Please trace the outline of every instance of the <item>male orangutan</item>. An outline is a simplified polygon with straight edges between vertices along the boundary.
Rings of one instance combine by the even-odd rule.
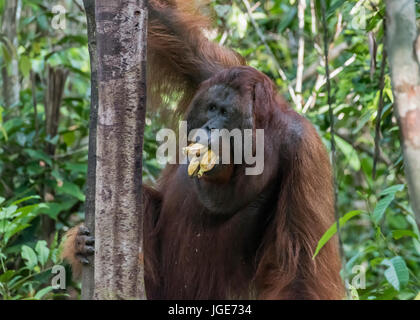
[[[339,275],[340,259],[336,242],[330,241],[313,261],[312,257],[318,241],[334,220],[334,200],[331,169],[328,155],[314,127],[304,118],[291,109],[277,93],[274,84],[266,75],[246,65],[241,56],[208,40],[203,33],[208,21],[199,14],[199,9],[188,4],[197,2],[186,0],[149,0],[148,73],[149,101],[153,104],[161,102],[160,98],[175,93],[180,98],[178,111],[188,121],[188,128],[219,129],[264,129],[264,171],[258,175],[245,175],[246,164],[222,164],[198,177],[189,177],[186,164],[167,165],[156,187],[143,187],[144,219],[144,253],[146,293],[149,299],[340,299],[344,297],[343,285]],[[93,240],[84,226],[70,230],[63,254],[76,268],[87,261],[86,256],[94,252]]]

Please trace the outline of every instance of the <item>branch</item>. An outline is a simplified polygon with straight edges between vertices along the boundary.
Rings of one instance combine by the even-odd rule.
[[[317,98],[317,93],[321,88],[321,87],[327,83],[327,80],[325,76],[319,76],[315,84],[312,95],[307,101],[304,107],[302,113],[306,113],[309,108],[315,104],[316,96]],[[332,79],[338,75],[338,74],[344,70],[344,68],[348,66],[353,63],[356,59],[356,54],[353,54],[342,66],[334,70],[330,73],[330,79]]]
[[[376,176],[376,167],[377,161],[381,152],[380,145],[381,131],[380,129],[382,114],[384,106],[384,95],[383,95],[385,83],[385,74],[386,56],[387,56],[385,47],[386,45],[385,41],[386,37],[386,26],[384,21],[383,49],[382,56],[380,76],[380,83],[379,85],[380,89],[380,93],[378,105],[378,109],[376,121],[375,132],[375,140],[374,138],[375,145],[375,149],[373,166],[372,177],[375,178]]]
[[[242,0],[247,10],[248,15],[257,33],[257,34],[264,45],[268,53],[269,53],[273,60],[279,75],[285,83],[289,83],[287,77],[285,73],[282,69],[270,47],[269,47],[263,34],[255,20],[252,16],[252,12],[251,7],[248,1],[249,0]],[[295,92],[290,84],[288,84],[288,89],[291,97],[294,103],[297,105],[297,100]]]
[[[79,4],[77,0],[73,0],[73,2],[82,13],[86,12],[85,11],[83,7]]]
[[[37,140],[38,136],[39,129],[38,126],[38,116],[37,107],[36,88],[36,79],[35,74],[32,69],[30,72],[30,76],[32,91],[32,95],[34,114],[35,134],[34,140]]]
[[[329,61],[332,61],[339,57],[343,52],[349,48],[349,46],[346,42],[342,42],[329,50]],[[308,66],[305,70],[303,74],[302,79],[303,82],[317,74],[317,68],[324,63],[321,59]],[[294,79],[291,84],[294,85],[296,84],[296,79]]]
[[[313,35],[315,36],[317,32],[316,23],[316,14],[315,9],[314,0],[310,0],[311,16],[311,30]]]
[[[368,155],[372,158],[374,157],[374,154],[369,146],[363,145],[365,144],[355,142],[348,136],[339,132],[336,132],[336,135],[351,145],[354,149],[364,153]],[[378,160],[385,164],[389,167],[393,167],[393,162],[382,154],[378,155]]]
[[[306,0],[299,0],[298,5],[298,14],[299,26],[298,55],[297,64],[296,85],[295,90],[297,97],[297,109],[302,110],[303,99],[302,94],[302,82],[304,67],[304,47],[305,43],[304,38],[304,16],[306,5]]]

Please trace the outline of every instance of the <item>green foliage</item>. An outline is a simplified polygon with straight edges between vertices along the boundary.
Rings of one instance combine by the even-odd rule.
[[[309,2],[305,12],[305,25],[304,30],[305,48],[304,71],[308,70],[310,66],[316,66],[316,71],[303,82],[303,98],[305,103],[315,93],[315,102],[300,110],[317,128],[327,147],[331,147],[330,124],[325,86],[315,89],[318,80],[326,74],[322,63],[323,34],[327,31],[331,50],[345,44],[346,48],[335,58],[330,60],[330,72],[340,71],[331,81],[333,114],[335,119],[338,202],[341,235],[345,266],[342,271],[343,278],[348,286],[350,299],[414,299],[420,291],[420,237],[413,213],[408,202],[398,124],[393,114],[393,102],[388,63],[385,67],[384,107],[381,118],[379,146],[382,154],[377,164],[376,177],[373,176],[375,130],[380,93],[380,70],[383,51],[383,19],[385,12],[384,2],[379,0],[360,2],[356,1],[326,0],[328,30],[324,30],[321,21],[320,1],[315,1],[315,33],[312,32],[312,17]],[[237,31],[241,22],[235,7],[247,14],[242,0],[228,1],[214,1],[221,36],[225,30],[228,34],[225,44],[245,55],[250,65],[264,72],[276,81],[282,93],[294,105],[285,81],[281,79],[273,61],[277,60],[289,82],[296,79],[298,39],[297,1],[281,0],[265,1],[256,6],[252,14],[274,56],[267,51],[261,39],[246,14],[247,25],[245,34],[241,35]],[[338,227],[334,223],[325,233],[314,250],[314,258],[326,243],[335,235]],[[368,31],[373,31],[377,47],[373,78],[370,74],[370,65],[373,60],[369,50]],[[358,266],[364,266],[366,281],[364,289],[351,285]],[[420,12],[420,6],[417,5],[417,16]],[[252,7],[257,2],[249,1]],[[354,9],[359,2],[359,9]]]
[[[52,2],[41,0],[34,1],[22,0],[22,13],[18,28],[18,47],[0,32],[0,69],[8,67],[13,57],[18,61],[21,90],[19,103],[11,107],[5,106],[5,101],[0,93],[0,196],[11,202],[33,196],[41,195],[43,203],[17,208],[10,206],[4,208],[5,212],[16,210],[19,214],[1,233],[3,242],[2,252],[2,260],[7,271],[0,269],[0,297],[5,299],[42,298],[52,298],[51,287],[48,285],[51,279],[50,265],[59,262],[57,248],[52,247],[51,238],[56,234],[55,244],[69,228],[83,220],[86,182],[90,94],[90,69],[86,30],[86,19],[82,10],[71,0],[60,2],[67,10],[65,31],[52,28]],[[49,136],[46,132],[46,121],[45,104],[47,93],[47,65],[54,67],[60,66],[70,71],[64,90],[61,106],[57,135]],[[154,159],[157,147],[155,136],[161,126],[158,116],[150,115],[145,130],[143,176],[144,180],[154,182],[162,168]],[[53,220],[53,230],[49,229],[46,216]],[[71,283],[68,276],[68,286],[72,285],[79,291],[79,285]],[[1,5],[0,10],[0,27],[4,11]],[[52,145],[56,149],[53,155],[48,150]],[[0,75],[0,90],[3,84],[3,80]]]
[[[337,232],[337,222],[335,222],[324,234],[319,241],[318,245],[313,256],[313,260],[317,256],[319,252],[322,248]],[[347,221],[356,216],[362,213],[364,213],[360,210],[355,210],[357,211],[352,211],[347,213],[342,217],[339,220],[339,227],[342,228]]]
[[[23,206],[18,206],[24,202],[32,202],[40,197],[28,197],[5,205],[4,198],[0,198],[0,297],[5,300],[12,299],[38,300],[50,297],[54,297],[63,296],[59,293],[56,294],[52,292],[54,289],[49,282],[51,278],[51,265],[59,263],[58,235],[57,234],[49,247],[45,240],[27,239],[28,232],[34,219],[39,218],[40,210],[48,205],[44,203],[35,203]]]

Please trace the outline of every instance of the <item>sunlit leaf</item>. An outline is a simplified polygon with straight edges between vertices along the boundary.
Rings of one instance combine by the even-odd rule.
[[[353,170],[358,171],[360,170],[361,166],[357,151],[347,142],[345,141],[342,138],[335,136],[337,146],[343,153],[348,161],[350,166]]]
[[[417,239],[419,239],[418,238],[417,234],[410,230],[393,230],[392,233],[393,238],[397,240],[403,237],[411,237]]]
[[[37,256],[34,250],[28,246],[27,245],[23,245],[21,249],[21,253],[22,257],[25,261],[26,265],[29,269],[34,269],[38,262]]]
[[[394,199],[396,195],[392,194],[388,194],[388,195],[380,200],[376,206],[374,210],[372,215],[372,219],[374,223],[378,224],[382,218],[386,210]]]
[[[49,255],[49,250],[47,246],[47,242],[43,240],[39,240],[36,245],[35,250],[37,254],[38,260],[42,267],[43,266],[44,266],[48,259]]]
[[[388,188],[387,188],[380,193],[381,196],[384,196],[390,194],[394,194],[395,196],[396,192],[398,192],[403,190],[405,185],[403,184],[398,184],[400,185],[395,185]]]
[[[19,68],[22,74],[25,78],[29,77],[30,72],[32,68],[31,61],[29,57],[25,55],[24,55],[20,57],[19,64]]]
[[[37,292],[34,297],[36,300],[40,300],[41,299],[46,295],[55,289],[51,286],[47,286],[49,287],[46,287]]]
[[[313,256],[312,259],[315,259],[319,252],[322,248],[334,235],[337,231],[337,223],[335,222],[324,234],[319,241],[317,247]],[[352,211],[347,213],[342,217],[339,220],[340,228],[349,220],[354,217],[361,214],[365,212],[357,209],[356,211]]]
[[[85,201],[85,196],[83,192],[81,190],[76,184],[66,181],[64,181],[61,186],[58,186],[57,191],[60,193],[62,193],[70,195],[75,197],[81,201]]]
[[[70,147],[76,140],[75,132],[74,131],[70,131],[65,133],[62,135],[63,140],[67,146],[68,147]]]
[[[405,262],[403,258],[399,256],[397,256],[391,259],[386,259],[381,263],[389,267],[385,271],[384,275],[388,282],[398,291],[404,286],[408,283],[409,277],[409,272]]]

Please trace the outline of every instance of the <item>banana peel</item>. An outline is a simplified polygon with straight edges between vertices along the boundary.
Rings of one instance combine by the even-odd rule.
[[[190,162],[189,166],[188,167],[188,174],[189,176],[193,176],[197,174],[200,169],[200,159],[196,157],[194,157]]]
[[[218,157],[216,153],[205,146],[198,143],[193,144],[184,148],[183,151],[187,156],[193,156],[188,167],[188,175],[191,177],[198,176],[196,177],[201,178],[205,172],[212,170],[218,162]]]
[[[183,152],[186,156],[199,157],[206,152],[207,152],[208,148],[208,147],[199,143],[195,143],[183,148]]]

